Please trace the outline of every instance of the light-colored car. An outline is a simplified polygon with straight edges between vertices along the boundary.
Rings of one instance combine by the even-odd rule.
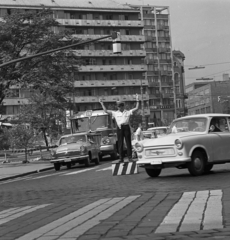
[[[221,164],[230,162],[230,149],[229,145],[230,141],[230,114],[211,114],[205,114],[193,115],[180,118],[173,121],[170,126],[167,135],[161,138],[150,139],[146,139],[140,142],[135,143],[134,147],[138,157],[137,165],[141,167],[144,167],[148,175],[152,177],[156,177],[159,176],[163,168],[175,167],[179,169],[187,168],[191,175],[196,176],[201,175],[210,171],[214,164]]]
[[[75,134],[71,134],[62,136],[59,140],[57,149],[55,149],[52,153],[53,158],[50,162],[54,164],[54,167],[56,171],[60,170],[61,165],[62,166],[67,166],[68,169],[70,169],[72,165],[77,164],[75,163],[85,164],[85,166],[89,166],[91,162],[95,163],[97,166],[100,162],[101,157],[100,144],[101,138],[101,134],[91,133],[77,133]]]
[[[152,127],[147,129],[148,132],[152,132],[152,134],[153,136],[155,132],[157,135],[157,137],[161,137],[166,135],[169,127],[165,126],[160,126],[162,127]],[[155,138],[154,136],[150,138]]]

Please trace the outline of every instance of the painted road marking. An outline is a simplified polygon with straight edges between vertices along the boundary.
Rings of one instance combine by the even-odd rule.
[[[177,202],[164,219],[158,228],[156,229],[155,233],[177,232],[190,231],[195,231],[211,229],[216,228],[223,228],[222,204],[221,200],[223,194],[221,190],[210,190],[205,191],[191,192],[186,192],[182,195],[181,199]]]
[[[96,172],[101,171],[112,170],[112,166],[109,167],[97,170],[96,171]]]
[[[68,215],[48,224],[25,235],[16,240],[28,240],[28,239],[32,240],[37,239],[35,240],[50,239],[75,239],[86,232],[91,228],[99,224],[103,220],[107,219],[115,213],[123,208],[139,197],[140,195],[137,196],[123,197],[102,199],[97,201],[78,210]]]
[[[93,167],[95,168],[86,169],[72,172],[62,175],[63,176],[76,174],[88,171],[93,170],[99,167]]]
[[[19,207],[15,208],[11,208],[0,212],[0,225],[1,225],[12,220],[22,216],[26,214],[34,211],[38,209],[43,208],[51,204],[42,204],[44,205],[33,206]]]

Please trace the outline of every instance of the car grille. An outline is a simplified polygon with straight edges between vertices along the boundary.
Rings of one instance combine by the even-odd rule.
[[[59,157],[65,157],[77,155],[80,155],[80,151],[71,151],[73,152],[69,151],[67,152],[65,151],[61,152],[60,152],[56,154],[58,158]]]
[[[148,158],[148,156],[155,157],[164,157],[171,156],[175,155],[175,149],[173,148],[159,148],[155,149],[147,149],[145,150],[145,154]]]

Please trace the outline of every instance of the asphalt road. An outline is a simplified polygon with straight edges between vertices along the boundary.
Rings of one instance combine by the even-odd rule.
[[[134,175],[112,176],[111,161],[104,161],[98,166],[93,165],[88,168],[78,166],[68,170],[64,168],[57,172],[52,170],[17,179],[10,180],[0,183],[0,240],[7,240],[28,240],[36,239],[43,240],[63,239],[67,240],[80,239],[101,239],[105,240],[134,239],[192,239],[217,237],[223,239],[225,235],[230,239],[230,232],[228,228],[230,224],[230,186],[229,182],[230,172],[230,164],[215,166],[210,174],[192,178],[186,169],[165,169],[158,178],[150,178],[143,169],[139,169],[139,173]]]

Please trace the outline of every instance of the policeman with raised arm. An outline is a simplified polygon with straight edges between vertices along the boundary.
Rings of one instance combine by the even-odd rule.
[[[131,131],[129,123],[130,117],[133,113],[134,111],[138,110],[139,106],[139,97],[137,93],[136,96],[136,107],[130,110],[126,110],[125,107],[125,103],[120,101],[117,102],[118,111],[108,110],[106,109],[101,98],[99,100],[103,109],[106,113],[111,114],[116,121],[117,125],[117,129],[118,147],[120,159],[120,162],[124,162],[124,155],[123,153],[124,137],[126,142],[127,148],[127,154],[129,161],[132,161],[132,154],[131,135]]]

